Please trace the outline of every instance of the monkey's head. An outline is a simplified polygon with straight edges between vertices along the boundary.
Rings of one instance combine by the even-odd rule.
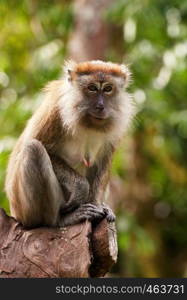
[[[79,124],[85,127],[102,132],[110,131],[117,125],[126,126],[132,117],[133,107],[131,99],[125,90],[129,82],[130,73],[128,69],[125,65],[120,65],[108,62],[98,61],[90,61],[79,63],[70,62],[66,64],[66,78],[72,91],[74,100],[69,102],[66,107],[72,108],[71,113],[76,115]],[[117,122],[121,122],[120,124],[116,124]]]

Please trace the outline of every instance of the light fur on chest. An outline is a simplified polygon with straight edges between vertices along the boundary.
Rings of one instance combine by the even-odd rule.
[[[85,175],[88,168],[89,167],[90,167],[95,163],[96,163],[100,155],[104,149],[105,144],[105,140],[102,134],[96,132],[86,131],[88,132],[81,131],[77,131],[74,135],[70,137],[60,146],[59,153],[62,158],[65,159],[70,166],[82,175]]]

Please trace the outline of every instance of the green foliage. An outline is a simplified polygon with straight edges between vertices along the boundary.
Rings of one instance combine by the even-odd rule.
[[[71,6],[61,2],[56,1],[52,6],[51,1],[0,1],[0,26],[1,30],[0,47],[0,148],[0,205],[8,211],[8,205],[3,188],[5,172],[8,156],[17,138],[23,129],[26,121],[40,102],[40,89],[44,86],[46,82],[57,77],[61,73],[61,68],[66,50],[66,41],[72,26],[72,13]]]
[[[137,123],[135,127],[135,138],[141,136],[141,147],[137,153],[146,164],[141,175],[144,179],[152,194],[149,200],[152,204],[150,214],[152,220],[145,214],[144,223],[147,219],[150,224],[157,232],[152,231],[151,238],[153,242],[159,237],[169,251],[165,253],[162,248],[156,250],[159,256],[159,251],[163,251],[162,255],[181,256],[187,249],[187,239],[186,235],[187,225],[187,148],[187,108],[186,104],[187,92],[186,86],[187,78],[187,6],[185,0],[157,1],[135,1],[121,0],[116,2],[108,13],[107,18],[124,26],[124,41],[125,61],[130,63],[133,76],[133,83],[131,89],[138,107]],[[131,250],[138,259],[136,252],[141,243],[137,238],[137,246],[132,250],[129,242],[132,237],[132,232],[119,236],[121,247],[127,251]],[[115,173],[122,174],[119,155],[115,160]],[[147,231],[147,224],[140,227],[144,235]],[[154,276],[160,275],[161,270],[154,269]],[[141,239],[148,242],[146,235]],[[124,180],[128,181],[128,173]],[[150,249],[149,257],[153,256]],[[137,223],[139,217],[137,213]],[[138,229],[134,227],[134,232]]]
[[[187,78],[187,4],[185,0],[141,0],[119,0],[114,2],[111,9],[105,13],[106,20],[123,27],[123,41],[124,57],[116,57],[119,61],[123,60],[130,64],[133,76],[133,82],[130,88],[138,108],[138,116],[133,128],[133,140],[139,145],[134,155],[143,162],[142,167],[132,166],[135,162],[129,160],[130,149],[125,146],[119,149],[114,159],[112,170],[114,175],[120,177],[125,187],[130,187],[131,191],[135,191],[135,184],[139,183],[140,194],[145,194],[142,185],[150,191],[144,202],[137,200],[139,195],[128,201],[134,203],[134,207],[118,207],[119,251],[119,265],[116,271],[122,276],[185,276],[184,261],[180,258],[185,256],[185,252],[187,248],[187,163],[187,108],[186,104],[187,92],[186,86]],[[23,129],[26,121],[41,101],[41,95],[40,91],[47,81],[57,78],[61,71],[61,66],[67,51],[67,41],[73,25],[71,4],[67,1],[20,1],[0,0],[0,129],[0,206],[8,210],[8,203],[3,189],[6,167],[8,156],[17,138]],[[180,266],[180,271],[176,271],[174,265]],[[176,263],[172,262],[176,257]]]

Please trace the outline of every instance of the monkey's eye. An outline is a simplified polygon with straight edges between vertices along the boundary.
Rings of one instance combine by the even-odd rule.
[[[97,92],[98,90],[97,86],[95,84],[92,84],[88,85],[88,90],[92,92]]]
[[[113,89],[114,88],[110,85],[106,85],[103,89],[103,92],[106,93],[111,93]]]

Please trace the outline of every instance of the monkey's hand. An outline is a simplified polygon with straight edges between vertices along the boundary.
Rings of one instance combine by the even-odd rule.
[[[102,203],[102,207],[105,214],[105,216],[108,222],[114,222],[116,218],[116,217],[112,210],[109,206],[104,203]]]
[[[82,222],[86,220],[88,220],[92,222],[96,221],[96,222],[104,218],[106,214],[104,211],[103,207],[99,206],[99,207],[95,205],[91,204],[84,204],[82,205],[72,212],[67,214],[61,214],[61,218],[59,222],[59,226],[65,227],[64,226],[74,225]]]

